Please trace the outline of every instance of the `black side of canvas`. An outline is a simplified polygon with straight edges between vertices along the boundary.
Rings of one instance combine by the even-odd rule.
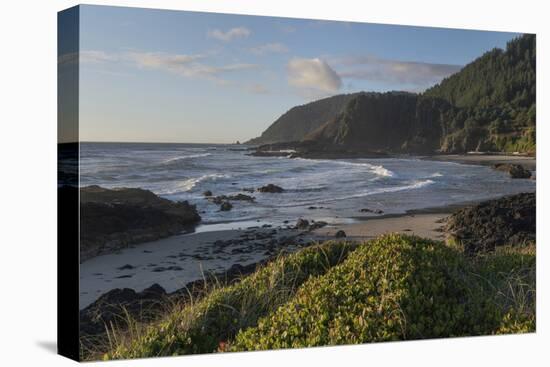
[[[57,288],[57,342],[59,354],[74,360],[80,360],[79,345],[79,195],[78,189],[79,141],[78,111],[79,71],[78,59],[79,43],[79,6],[58,13],[58,209]]]

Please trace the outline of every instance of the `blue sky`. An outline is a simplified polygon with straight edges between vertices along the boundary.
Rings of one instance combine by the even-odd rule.
[[[505,47],[506,42],[519,35],[511,33],[462,30],[326,21],[98,6],[80,6],[80,139],[86,141],[210,142],[222,144],[256,137],[278,117],[293,106],[331,95],[359,91],[377,91],[400,90],[419,92],[457,71],[464,65],[494,47]]]

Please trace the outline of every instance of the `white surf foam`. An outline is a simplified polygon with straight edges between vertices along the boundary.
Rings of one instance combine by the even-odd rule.
[[[369,163],[363,162],[353,162],[341,160],[331,160],[315,159],[297,158],[293,158],[296,160],[301,160],[310,162],[325,163],[330,163],[349,166],[365,168],[371,172],[381,177],[395,177],[395,173],[389,170],[381,165],[374,165]]]
[[[426,186],[430,185],[434,183],[434,181],[428,179],[422,181],[418,180],[411,183],[411,184],[400,186],[383,188],[379,188],[371,190],[364,191],[356,194],[342,197],[334,198],[326,201],[326,202],[331,201],[343,200],[346,199],[363,197],[378,194],[385,193],[389,193],[422,188]]]
[[[202,153],[198,154],[193,154],[175,157],[165,160],[162,162],[160,163],[164,164],[168,164],[184,160],[192,159],[197,158],[206,157],[211,155],[211,153]]]
[[[174,187],[165,191],[160,193],[161,194],[170,195],[179,193],[183,192],[187,192],[191,190],[195,187],[200,183],[206,180],[215,180],[221,178],[227,178],[231,176],[224,174],[214,174],[207,174],[197,177],[187,179],[180,182],[176,183]]]

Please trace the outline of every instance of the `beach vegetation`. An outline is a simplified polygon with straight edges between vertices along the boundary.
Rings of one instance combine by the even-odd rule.
[[[466,253],[459,243],[448,244],[412,236],[390,234],[356,245],[343,241],[333,241],[309,247],[293,254],[281,256],[235,284],[216,287],[197,300],[176,306],[158,321],[137,328],[130,334],[120,330],[104,355],[105,359],[132,358],[182,354],[291,348],[402,340],[528,332],[535,331],[535,244],[531,243],[520,246],[502,246],[493,251],[473,255]]]

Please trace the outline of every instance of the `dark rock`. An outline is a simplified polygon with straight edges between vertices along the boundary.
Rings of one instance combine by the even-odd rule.
[[[503,197],[498,199],[485,201],[476,205],[461,209],[457,211],[447,218],[445,229],[450,236],[464,245],[466,252],[471,254],[483,251],[492,251],[498,246],[510,245],[514,246],[536,241],[536,193],[524,193]]]
[[[226,201],[221,204],[220,209],[222,211],[230,211],[232,208],[233,207],[231,203],[227,201]]]
[[[305,219],[301,218],[297,220],[296,227],[298,229],[307,229],[309,226],[309,221]]]
[[[202,219],[194,206],[185,201],[181,202],[175,202],[159,197],[150,191],[137,188],[129,188],[107,189],[97,186],[88,186],[80,189],[80,223],[81,227],[80,260],[84,261],[100,254],[112,253],[136,243],[150,241],[176,234],[193,226]]]
[[[208,199],[213,203],[219,205],[223,203],[225,201],[244,201],[253,202],[255,201],[255,197],[247,195],[242,194],[238,193],[240,194],[225,196],[227,195],[222,195],[214,197],[209,197]]]
[[[116,279],[129,278],[130,278],[134,275],[127,274],[129,275],[125,275],[117,276]]]
[[[135,268],[134,266],[130,264],[127,264],[117,268],[119,270],[130,270]]]
[[[335,237],[338,238],[343,238],[347,236],[345,232],[346,231],[340,230],[339,230],[335,233]]]
[[[228,200],[245,201],[251,201],[249,202],[255,201],[255,198],[251,196],[242,194],[235,194],[237,195],[232,195],[227,197]]]
[[[117,325],[124,328],[127,318],[121,316],[126,312],[133,317],[138,318],[142,321],[146,321],[152,319],[158,314],[158,310],[167,294],[159,284],[155,284],[141,292],[136,292],[132,289],[127,288],[121,289],[114,289],[102,295],[94,302],[80,311],[80,335],[88,337],[105,334],[106,326],[113,325]]]
[[[257,191],[264,193],[281,193],[285,190],[279,186],[272,184],[268,184],[268,185],[258,188]]]
[[[203,192],[203,196],[208,197],[212,196],[213,195],[212,191],[208,190],[207,190]]]
[[[309,226],[308,230],[309,229],[311,231],[316,229],[321,228],[327,225],[329,223],[322,221],[313,221]]]
[[[384,211],[380,209],[375,209],[363,208],[358,211],[365,213],[383,214],[384,212]]]
[[[525,169],[522,165],[516,164],[502,163],[504,164],[495,164],[493,167],[494,169],[499,171],[506,172],[510,175],[511,178],[525,178],[523,179],[531,178],[532,174],[529,170]]]

